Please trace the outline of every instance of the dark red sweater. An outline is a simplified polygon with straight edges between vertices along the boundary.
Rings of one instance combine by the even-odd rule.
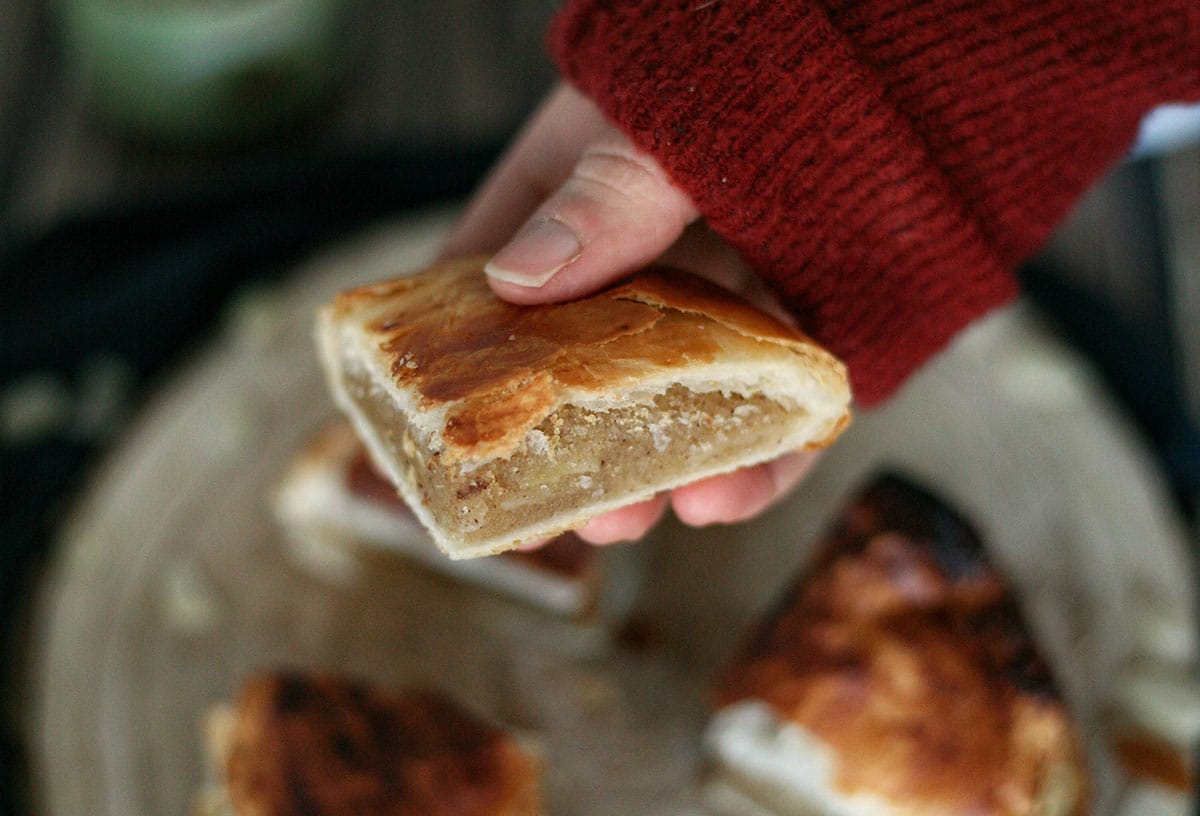
[[[709,224],[771,282],[808,331],[847,361],[860,405],[879,402],[970,321],[1014,296],[1013,267],[1040,245],[1078,196],[1129,147],[1142,115],[1159,102],[1200,99],[1200,3],[1196,0],[797,0],[569,0],[550,28],[550,50],[566,77],[596,102],[639,146],[653,154],[702,210]]]

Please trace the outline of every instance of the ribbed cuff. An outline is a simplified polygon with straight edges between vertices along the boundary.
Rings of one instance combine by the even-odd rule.
[[[550,28],[550,49],[565,76],[593,100],[693,198],[713,229],[730,241],[774,287],[810,333],[848,363],[859,404],[878,403],[971,320],[1016,295],[1010,268],[1037,247],[1079,194],[1126,148],[1144,111],[1159,98],[1200,88],[1191,2],[1149,2],[1146,9],[1083,0],[979,4],[969,0],[836,3],[710,0],[667,2],[579,0],[569,3]]]

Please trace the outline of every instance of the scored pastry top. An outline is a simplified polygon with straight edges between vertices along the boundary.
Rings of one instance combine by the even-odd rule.
[[[705,281],[670,269],[653,269],[592,296],[566,303],[538,306],[515,306],[499,300],[488,288],[482,270],[484,258],[443,263],[425,272],[340,294],[322,313],[323,325],[334,328],[342,357],[356,356],[422,432],[439,435],[446,461],[503,457],[560,404],[576,404],[594,409],[661,392],[676,384],[699,390],[748,390],[846,418],[850,394],[843,365],[802,333]],[[831,422],[831,436],[846,422]]]

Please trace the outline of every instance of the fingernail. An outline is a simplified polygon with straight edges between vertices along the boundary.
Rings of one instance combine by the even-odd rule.
[[[535,288],[543,286],[563,268],[580,256],[582,245],[575,233],[561,222],[551,218],[537,220],[523,227],[510,242],[497,253],[485,267],[485,272],[489,277],[524,287]]]

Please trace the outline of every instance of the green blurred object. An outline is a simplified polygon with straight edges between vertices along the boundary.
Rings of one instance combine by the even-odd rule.
[[[268,134],[308,109],[330,89],[343,62],[348,0],[61,0],[62,30],[67,56],[91,110],[130,137],[181,146],[200,146],[242,141]]]

